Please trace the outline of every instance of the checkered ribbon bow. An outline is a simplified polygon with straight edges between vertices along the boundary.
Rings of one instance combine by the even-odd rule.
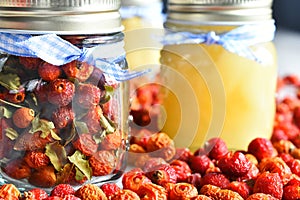
[[[60,66],[70,62],[74,60],[85,61],[90,63],[101,69],[104,73],[118,81],[125,81],[142,75],[147,72],[147,70],[141,71],[130,71],[122,69],[117,62],[121,60],[119,59],[124,59],[125,55],[121,55],[112,61],[102,58],[91,59],[91,56],[94,49],[92,48],[85,48],[81,49],[77,47],[65,40],[54,34],[48,34],[36,36],[32,36],[28,34],[16,34],[10,33],[0,32],[0,51],[11,55],[27,57],[38,57],[47,62],[54,65]]]
[[[227,50],[240,56],[262,63],[264,62],[264,56],[254,52],[250,47],[258,43],[272,41],[274,38],[276,28],[273,20],[264,23],[252,24],[241,26],[228,32],[218,35],[212,31],[207,33],[201,34],[195,34],[190,32],[186,32],[170,33],[165,36],[161,42],[165,45],[184,44],[197,44],[204,43],[208,45],[215,44],[221,45]]]

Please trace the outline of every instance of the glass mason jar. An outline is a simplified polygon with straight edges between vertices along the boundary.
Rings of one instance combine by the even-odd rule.
[[[111,1],[99,0],[91,2],[73,1],[33,1],[19,2],[13,1],[0,2],[0,106],[0,134],[1,184],[8,183],[13,183],[22,190],[38,187],[49,189],[60,183],[68,183],[78,187],[82,184],[87,183],[99,184],[119,178],[126,167],[126,152],[128,148],[128,130],[129,96],[127,80],[137,75],[137,73],[127,71],[121,20],[119,12],[120,0]]]
[[[174,140],[177,146],[189,148],[195,150],[204,144],[209,138],[218,137],[224,139],[229,148],[247,150],[247,146],[251,140],[257,137],[269,138],[272,132],[275,109],[275,92],[277,76],[277,70],[276,51],[272,42],[274,36],[275,28],[271,10],[272,0],[248,0],[236,1],[226,0],[221,2],[217,0],[208,1],[202,0],[193,1],[177,0],[169,0],[168,5],[168,12],[165,25],[167,33],[163,41],[165,45],[161,53],[162,70],[161,75],[164,79],[165,86],[163,93],[165,97],[162,102],[166,114],[163,119],[165,123],[162,130],[169,134]]]

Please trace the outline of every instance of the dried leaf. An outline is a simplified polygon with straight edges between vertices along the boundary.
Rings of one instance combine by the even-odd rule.
[[[90,168],[88,160],[86,160],[85,155],[81,153],[81,152],[77,150],[72,156],[68,156],[69,161],[75,165],[80,171],[82,173],[89,179],[91,179],[92,173],[92,169]]]
[[[72,177],[72,172],[74,165],[69,163],[67,163],[67,164],[63,166],[63,167],[57,174],[57,184],[69,182]]]
[[[75,121],[75,127],[78,134],[82,134],[90,132],[89,131],[87,124],[85,122]]]
[[[10,90],[18,90],[20,85],[21,85],[20,83],[20,79],[17,74],[13,74],[9,73],[10,74],[4,74],[0,73],[0,85],[1,85],[7,89]]]
[[[55,141],[57,142],[50,143],[46,145],[46,149],[45,153],[49,158],[54,167],[57,171],[60,171],[67,162],[67,157],[66,152],[63,146],[59,144],[59,142]]]
[[[11,140],[16,140],[17,139],[19,135],[17,131],[12,128],[6,128],[5,131],[5,135]]]
[[[51,134],[52,138],[56,140],[61,140],[61,138],[56,134],[54,130],[55,128],[54,123],[50,121],[44,119],[40,119],[38,115],[33,119],[32,124],[32,126],[29,132],[32,133],[38,132],[39,131],[41,132],[40,137],[45,138],[50,134]]]
[[[12,111],[11,111],[5,107],[4,106],[0,106],[0,118],[3,118],[4,117],[8,119],[12,117]]]

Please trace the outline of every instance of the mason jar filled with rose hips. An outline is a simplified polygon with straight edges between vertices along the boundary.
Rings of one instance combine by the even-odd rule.
[[[164,45],[161,55],[162,68],[161,73],[166,87],[163,92],[165,98],[162,100],[166,115],[166,119],[163,130],[173,138],[177,146],[188,147],[195,150],[208,139],[214,137],[222,137],[230,149],[247,149],[248,142],[257,137],[270,137],[272,132],[275,109],[275,94],[277,75],[277,65],[276,50],[272,42],[275,32],[275,25],[272,16],[272,0],[209,0],[194,0],[190,1],[182,0],[169,0],[167,18],[165,23],[166,33],[165,37],[162,41]]]
[[[0,147],[1,183],[13,183],[21,189],[26,189],[35,187],[50,188],[61,183],[68,183],[75,187],[85,183],[99,184],[103,182],[115,180],[121,176],[125,168],[128,139],[128,119],[129,105],[127,80],[139,76],[141,72],[128,71],[126,63],[121,20],[118,10],[120,6],[120,0],[72,1],[65,0],[59,1],[54,0],[46,1],[17,1],[12,0],[0,2],[0,131]]]

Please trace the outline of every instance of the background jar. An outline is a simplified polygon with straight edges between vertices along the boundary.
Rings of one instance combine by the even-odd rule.
[[[276,51],[272,42],[275,30],[272,18],[271,0],[257,1],[220,1],[197,1],[189,3],[179,0],[169,0],[168,5],[168,13],[165,25],[169,41],[165,39],[165,46],[161,52],[162,74],[166,88],[162,91],[165,96],[162,102],[166,113],[164,126],[162,130],[169,134],[174,139],[176,146],[187,147],[196,150],[208,139],[214,137],[220,137],[225,140],[229,148],[246,150],[248,142],[257,137],[271,137],[275,110],[275,94],[277,75]],[[254,32],[259,27],[267,27],[259,29],[266,40],[259,39],[249,47],[251,54],[257,58],[251,58],[239,55],[242,51],[232,52],[225,48],[220,38],[230,32],[242,27],[248,27],[247,31],[239,35],[242,37]],[[181,33],[186,32],[175,38],[175,33]],[[262,58],[259,62],[257,57]],[[239,38],[235,38],[238,43]]]
[[[69,183],[75,187],[88,182],[96,184],[114,180],[121,176],[126,166],[126,155],[128,139],[128,119],[129,103],[127,79],[129,78],[125,56],[121,19],[119,12],[120,0],[108,1],[99,0],[92,3],[79,1],[45,1],[23,2],[8,1],[0,4],[1,13],[0,18],[1,50],[0,67],[1,84],[0,89],[1,123],[0,128],[2,136],[0,141],[1,177],[2,184],[13,183],[21,190],[27,190],[34,187],[51,188],[60,183]],[[18,46],[23,39],[28,46]],[[34,46],[36,50],[29,49]],[[17,51],[23,48],[24,51]]]

